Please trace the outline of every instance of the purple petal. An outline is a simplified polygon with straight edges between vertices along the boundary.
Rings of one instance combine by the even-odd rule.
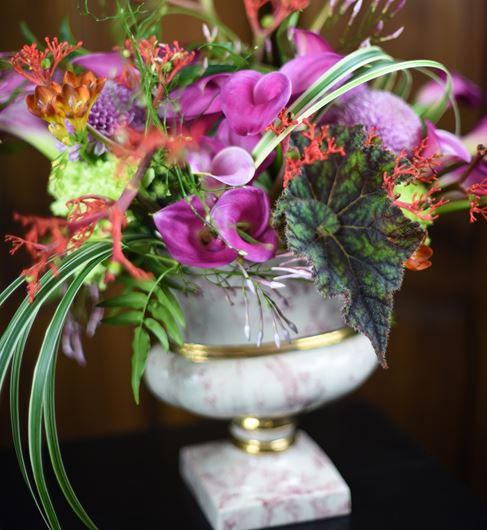
[[[0,131],[11,134],[29,143],[35,147],[45,155],[52,160],[59,155],[59,151],[56,146],[56,139],[49,132],[46,123],[29,112],[25,100],[25,96],[21,95],[0,111]]]
[[[239,135],[233,131],[227,119],[223,119],[218,128],[215,135],[215,140],[220,141],[223,146],[237,146],[242,148],[251,153],[260,140],[262,136],[261,134],[244,136]],[[275,151],[273,151],[257,169],[255,176],[259,175],[269,167],[275,157]]]
[[[221,91],[221,101],[222,109],[232,129],[239,135],[254,135],[259,133],[274,120],[289,100],[291,93],[291,83],[285,75],[279,72],[273,72],[266,75],[250,70],[245,70],[234,73]]]
[[[221,108],[220,93],[223,86],[230,77],[231,74],[224,73],[207,76],[182,89],[175,90],[171,93],[170,99],[176,103],[161,109],[167,118],[172,118],[178,116],[182,117],[187,120],[191,120],[203,115],[213,114],[221,112]]]
[[[230,186],[241,186],[250,182],[255,174],[255,168],[253,158],[248,152],[241,148],[236,146],[232,146],[221,150],[213,159],[210,170],[211,176],[218,181]]]
[[[427,132],[427,145],[423,156],[431,156],[438,152],[445,157],[463,161],[468,163],[471,159],[471,155],[465,147],[461,139],[447,131],[438,129],[430,122],[426,122]]]
[[[292,83],[292,96],[296,96],[302,93],[307,89],[322,75],[341,59],[342,56],[333,52],[322,52],[309,54],[305,56],[297,57],[288,62],[281,67],[280,72],[286,75]]]
[[[465,146],[471,154],[476,154],[478,145],[487,146],[487,114],[469,134],[463,137],[462,139]]]
[[[154,215],[154,223],[161,234],[171,256],[180,263],[191,266],[205,268],[220,267],[228,264],[236,259],[237,253],[222,241],[214,236],[205,225],[201,218],[205,218],[206,212],[199,198],[191,197],[191,205],[185,200],[181,200],[162,209]],[[207,201],[209,208],[215,200],[210,197]]]
[[[452,81],[453,85],[452,89],[453,95],[457,101],[461,102],[468,106],[477,107],[482,104],[484,96],[481,88],[470,80],[456,72],[452,72]],[[439,83],[435,81],[430,81],[423,85],[416,97],[416,102],[422,105],[427,106],[435,104],[443,96],[446,82],[446,74],[442,73],[439,76],[444,83]]]
[[[296,56],[303,56],[316,53],[327,52],[335,53],[333,47],[324,39],[318,34],[314,32],[291,27],[288,33],[289,37],[294,43],[296,50]]]
[[[215,139],[219,140],[223,146],[237,146],[246,149],[250,154],[261,138],[261,134],[243,136],[238,134],[233,131],[228,120],[227,119],[223,119],[218,127],[215,135]]]
[[[267,195],[262,189],[254,187],[245,187],[228,190],[224,193],[213,208],[211,213],[216,227],[227,243],[244,254],[244,259],[254,262],[265,262],[274,256],[277,248],[277,233],[269,226],[270,210],[270,203]],[[254,242],[249,242],[240,235],[239,230],[243,230]]]
[[[4,76],[1,71],[2,77],[0,80],[0,104],[7,102],[12,95],[13,92],[21,87],[27,81],[20,75],[14,71],[7,71]],[[28,87],[25,87],[24,91],[33,90],[34,86],[30,84]]]
[[[97,76],[113,79],[119,77],[122,73],[127,62],[118,52],[98,52],[77,57],[71,60],[72,63],[80,66],[92,72]]]

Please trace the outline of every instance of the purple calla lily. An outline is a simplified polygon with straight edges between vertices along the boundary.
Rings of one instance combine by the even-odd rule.
[[[232,146],[219,149],[219,142],[209,137],[200,147],[197,151],[190,152],[187,159],[191,168],[194,173],[202,173],[207,174],[203,177],[206,187],[213,189],[221,186],[220,183],[230,186],[241,186],[250,182],[255,174],[255,168],[253,159],[247,151],[240,147],[236,146]]]
[[[469,106],[476,107],[480,106],[483,101],[483,94],[482,90],[479,86],[457,72],[452,72],[452,89],[453,95],[457,101],[461,102]],[[416,102],[426,107],[436,103],[444,95],[444,85],[435,81],[429,81],[422,86],[417,95]],[[446,83],[446,75],[443,72],[438,75],[443,82]]]
[[[322,75],[340,60],[343,56],[331,51],[327,52],[311,53],[303,56],[299,56],[289,61],[281,67],[280,72],[288,77],[291,82],[292,88],[292,94],[293,98],[298,96],[306,90]]]
[[[226,245],[224,241],[218,238],[203,221],[206,216],[206,210],[198,197],[192,197],[189,204],[186,200],[181,200],[162,209],[154,215],[154,222],[164,241],[171,256],[180,263],[194,267],[207,268],[219,267],[229,264],[237,258],[237,252]],[[210,207],[216,200],[214,196],[207,196],[207,206]]]
[[[264,262],[272,258],[276,252],[278,240],[276,233],[269,223],[271,209],[267,194],[261,188],[251,187],[227,190],[221,197],[213,208],[211,213],[216,227],[223,238],[228,244],[243,254],[244,259],[253,262]]]
[[[316,53],[329,52],[335,53],[335,51],[331,45],[317,33],[311,31],[295,28],[297,27],[290,27],[288,31],[289,39],[293,41],[296,49],[296,56],[303,56]]]
[[[215,179],[220,182],[230,186],[241,186],[250,182],[255,174],[255,168],[253,159],[249,153],[240,147],[235,146],[231,146],[220,151],[212,160],[209,173],[211,174],[211,178]]]
[[[220,93],[223,86],[228,80],[231,74],[223,73],[205,77],[182,89],[175,90],[171,93],[170,99],[176,103],[161,107],[160,113],[165,115],[169,119],[179,116],[187,120],[192,120],[201,116],[221,113],[221,106]]]
[[[455,161],[461,161],[469,163],[471,159],[471,156],[460,138],[449,132],[444,130],[438,129],[430,122],[426,122],[427,132],[427,143],[423,156],[431,156],[435,154],[441,154],[442,157]]]
[[[0,111],[0,131],[5,132],[21,139],[31,144],[47,157],[52,160],[58,156],[60,152],[57,146],[57,140],[50,133],[47,127],[47,123],[36,117],[28,111],[24,95],[19,95],[16,99],[9,103],[5,108]]]
[[[222,89],[221,94],[221,101],[222,109],[232,129],[239,135],[254,135],[259,133],[274,120],[289,100],[291,93],[291,82],[285,75],[279,72],[273,72],[265,75],[251,70],[242,70],[232,75]]]
[[[487,116],[485,116],[477,125],[472,131],[462,138],[463,143],[467,149],[471,154],[476,154],[478,145],[482,145],[487,146]]]
[[[118,52],[99,52],[80,56],[72,59],[71,62],[80,66],[83,68],[92,72],[97,76],[110,79],[114,79],[118,77],[122,74],[125,67],[128,63]]]

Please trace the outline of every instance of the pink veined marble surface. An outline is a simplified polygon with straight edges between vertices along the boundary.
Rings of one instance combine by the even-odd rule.
[[[236,448],[229,442],[224,441],[183,448],[180,460],[182,475],[197,498],[204,513],[215,530],[250,530],[331,517],[348,514],[351,510],[350,490],[326,454],[303,432],[299,431],[294,445],[283,453],[256,455],[249,455]]]
[[[171,352],[165,353],[158,347],[154,348],[149,355],[146,368],[145,379],[149,387],[160,399],[204,416],[229,419],[240,416],[281,417],[288,416],[312,409],[349,392],[362,383],[378,364],[371,344],[365,336],[358,335],[348,339],[342,343],[312,350],[292,352],[255,358],[215,360],[199,364]]]

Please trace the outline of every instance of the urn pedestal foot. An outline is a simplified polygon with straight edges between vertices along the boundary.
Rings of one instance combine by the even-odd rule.
[[[283,452],[262,452],[258,454],[251,454],[238,448],[231,441],[220,441],[182,448],[180,455],[180,468],[185,481],[196,497],[200,506],[214,530],[250,530],[345,515],[351,513],[351,498],[349,488],[327,455],[302,431],[297,431],[293,445]]]

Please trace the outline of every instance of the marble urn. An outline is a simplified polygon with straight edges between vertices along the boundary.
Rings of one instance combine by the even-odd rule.
[[[246,341],[244,332],[245,312],[249,315],[251,332],[258,333],[262,314],[256,300],[249,297],[246,303],[240,289],[235,289],[231,298],[208,282],[204,282],[198,295],[182,296],[180,301],[187,318],[186,343],[172,352],[164,352],[156,346],[149,355],[145,375],[146,384],[156,396],[166,402],[206,417],[230,420],[230,439],[181,448],[179,470],[214,530],[250,530],[349,514],[351,510],[351,492],[332,462],[307,434],[296,427],[296,417],[350,392],[364,381],[377,366],[377,359],[368,339],[344,326],[337,301],[323,299],[309,282],[294,281],[285,289],[282,310],[298,329],[298,335],[275,346],[272,318],[264,312],[263,338],[260,345]]]

